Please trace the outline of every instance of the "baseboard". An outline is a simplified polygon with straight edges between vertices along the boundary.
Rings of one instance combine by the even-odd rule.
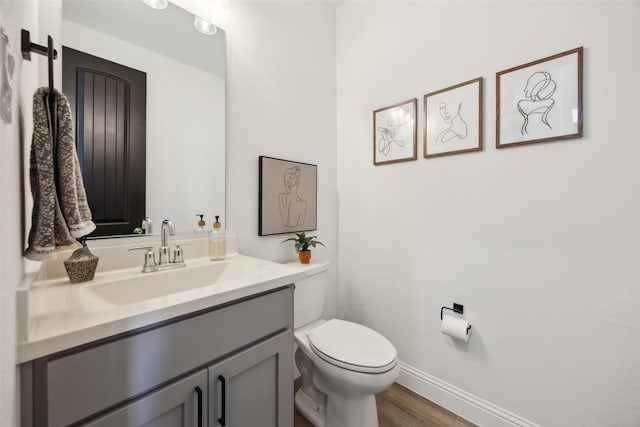
[[[397,382],[422,396],[472,422],[483,427],[542,427],[537,424],[516,415],[459,388],[445,382],[405,363],[400,362],[400,372]]]

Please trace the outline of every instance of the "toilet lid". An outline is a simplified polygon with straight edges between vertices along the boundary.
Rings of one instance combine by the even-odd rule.
[[[327,362],[342,368],[358,372],[371,373],[380,373],[388,371],[394,367],[397,362],[397,352],[395,348],[384,336],[369,328],[359,324],[337,319],[332,319],[315,328],[309,332],[308,337],[310,345],[315,354]]]

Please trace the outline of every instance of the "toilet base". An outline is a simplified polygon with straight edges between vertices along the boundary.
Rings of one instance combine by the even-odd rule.
[[[378,422],[375,396],[333,396],[327,399],[327,408],[321,407],[300,388],[295,395],[295,408],[315,427],[349,427],[353,426],[364,427],[378,427]]]
[[[318,389],[326,394],[325,423],[321,426],[326,427],[345,427],[349,426],[368,427],[379,427],[375,395],[369,394],[344,394],[327,384],[320,376],[315,376],[314,383]]]
[[[295,408],[315,427],[323,427],[325,424],[325,408],[320,406],[306,394],[303,388],[301,388],[296,392],[294,401],[295,403]]]

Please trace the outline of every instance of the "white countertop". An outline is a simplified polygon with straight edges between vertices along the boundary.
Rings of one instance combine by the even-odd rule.
[[[120,303],[102,299],[93,291],[105,283],[111,283],[116,275],[141,279],[140,267],[125,269],[117,271],[97,273],[93,281],[71,285],[65,277],[33,283],[19,299],[18,311],[24,325],[19,325],[25,336],[19,341],[16,362],[20,363],[110,336],[132,330],[186,314],[244,298],[290,284],[305,277],[305,271],[292,265],[286,265],[241,255],[233,254],[218,263],[236,264],[236,270],[243,268],[252,271],[248,275],[217,283],[128,303]],[[183,270],[188,275],[196,269],[213,265],[207,258],[187,259],[187,266],[179,269],[144,274],[144,280],[155,277],[160,282],[164,275]]]
[[[328,270],[330,263],[328,260],[312,260],[307,264],[302,264],[298,261],[294,261],[288,262],[285,265],[303,270],[306,277],[309,277]]]

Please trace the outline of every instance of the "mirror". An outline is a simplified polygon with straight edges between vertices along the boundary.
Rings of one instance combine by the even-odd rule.
[[[106,0],[62,0],[62,45],[146,73],[146,190],[145,215],[151,218],[154,233],[158,233],[163,219],[172,219],[178,232],[192,232],[197,226],[196,214],[204,214],[209,230],[216,214],[225,217],[225,95],[226,49],[225,32],[220,29],[212,36],[199,33],[194,27],[194,15],[172,3],[164,10],[154,10],[139,0],[120,1]]]

